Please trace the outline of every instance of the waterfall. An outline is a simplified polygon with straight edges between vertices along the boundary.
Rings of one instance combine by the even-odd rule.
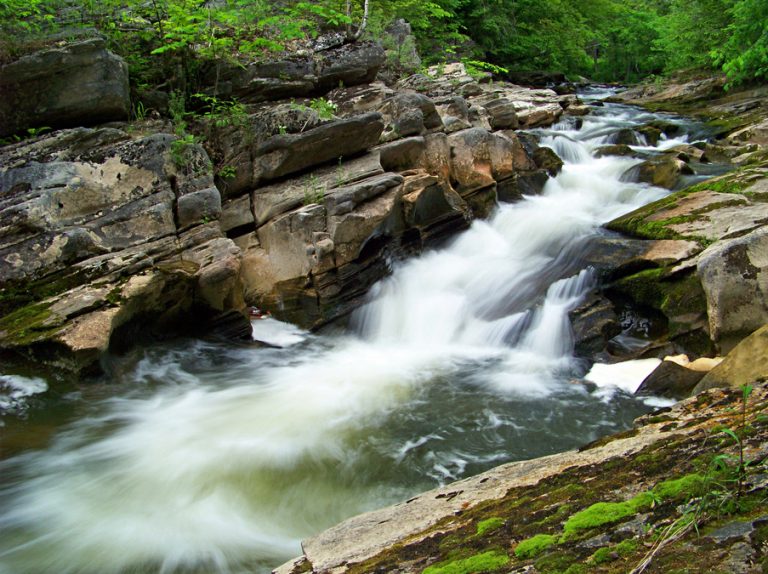
[[[664,195],[661,189],[620,181],[620,175],[639,160],[617,157],[594,158],[592,153],[614,130],[639,123],[642,112],[608,106],[585,118],[580,130],[566,123],[538,132],[543,145],[551,146],[566,162],[561,174],[548,182],[542,194],[500,207],[489,221],[478,221],[446,247],[397,265],[391,276],[373,288],[365,305],[355,313],[348,334],[320,336],[304,333],[270,319],[253,324],[283,346],[277,349],[225,348],[216,343],[190,342],[151,349],[127,374],[114,398],[81,404],[82,417],[61,429],[50,445],[0,462],[0,573],[238,572],[269,568],[299,552],[299,540],[350,515],[402,499],[417,492],[509,460],[518,460],[570,448],[621,428],[646,407],[621,392],[607,402],[568,382],[582,373],[573,355],[568,313],[595,284],[594,273],[579,261],[584,248],[601,223]]]

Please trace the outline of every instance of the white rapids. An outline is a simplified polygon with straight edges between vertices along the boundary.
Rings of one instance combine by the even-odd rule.
[[[621,107],[618,117],[602,112],[585,118],[580,131],[562,125],[541,133],[542,140],[567,160],[561,174],[548,182],[544,192],[513,205],[501,205],[489,221],[479,221],[445,248],[395,266],[392,276],[375,286],[366,305],[353,316],[353,333],[320,337],[271,320],[254,322],[255,336],[283,347],[226,349],[202,342],[149,351],[126,375],[115,398],[82,405],[82,418],[64,426],[46,449],[23,453],[0,463],[0,574],[115,574],[125,572],[262,572],[299,552],[299,540],[349,516],[505,461],[536,456],[572,447],[619,428],[648,407],[621,392],[607,402],[568,382],[584,374],[583,365],[573,357],[568,313],[596,283],[593,271],[578,267],[579,251],[602,223],[664,195],[664,190],[619,180],[637,160],[616,157],[592,158],[592,152],[614,128],[637,123],[637,113]]]

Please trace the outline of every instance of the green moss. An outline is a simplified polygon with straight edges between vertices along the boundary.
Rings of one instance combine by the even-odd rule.
[[[589,559],[591,563],[596,564],[602,564],[614,560],[613,551],[610,547],[602,547],[595,552]]]
[[[509,556],[498,551],[489,551],[463,559],[444,562],[432,565],[423,570],[422,574],[464,574],[490,572],[498,569],[508,564],[510,560]]]
[[[520,559],[527,559],[532,558],[540,554],[548,548],[557,543],[558,537],[554,535],[542,534],[538,534],[520,542],[515,549],[515,555]]]
[[[632,554],[636,552],[639,546],[638,542],[633,539],[628,539],[621,542],[615,547],[615,551],[621,556],[627,556]]]
[[[653,489],[653,494],[658,498],[662,500],[672,500],[694,496],[700,493],[706,480],[699,474],[693,473],[677,479],[668,480],[658,484]]]
[[[564,525],[564,538],[567,539],[581,531],[617,522],[634,514],[651,505],[653,498],[650,493],[643,493],[630,500],[623,502],[599,502],[571,516]]]
[[[505,522],[503,518],[497,517],[492,517],[478,523],[476,533],[477,536],[482,536],[487,533],[496,530],[502,526]]]
[[[48,305],[43,303],[35,303],[24,307],[13,312],[0,319],[0,332],[7,343],[13,346],[23,346],[39,341],[58,329],[61,325],[54,321],[51,321],[52,315]]]
[[[562,574],[585,574],[588,572],[588,568],[582,564],[573,564],[567,568]]]
[[[560,574],[570,567],[574,561],[578,561],[578,556],[574,554],[563,552],[550,552],[537,559],[534,564],[536,571],[545,574]]]

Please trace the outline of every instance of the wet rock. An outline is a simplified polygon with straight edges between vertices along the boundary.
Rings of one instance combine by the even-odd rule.
[[[637,181],[669,189],[673,189],[677,184],[682,175],[689,175],[694,173],[688,164],[673,155],[666,154],[661,156],[647,160],[637,166],[632,167],[622,175],[622,180],[627,181]]]
[[[545,147],[540,147],[533,153],[533,159],[537,167],[546,171],[551,177],[555,177],[561,170],[563,166],[563,161],[551,148]]]
[[[635,153],[628,144],[613,144],[601,146],[594,152],[595,157],[603,157],[612,155],[619,156],[631,157],[635,155]]]
[[[601,295],[593,294],[586,299],[583,303],[569,313],[574,339],[574,351],[577,356],[586,357],[593,357],[604,351],[609,341],[622,331],[618,316],[615,310],[613,303]]]
[[[127,119],[130,111],[130,99],[128,81],[128,67],[124,60],[108,51],[103,38],[93,38],[64,46],[48,49],[22,57],[14,62],[0,67],[0,92],[4,93],[0,101],[0,137],[11,135],[29,128],[61,128],[77,126],[87,126],[110,121]]]
[[[610,135],[607,142],[614,145],[637,145],[640,143],[637,135],[634,130],[628,128],[624,128]]]

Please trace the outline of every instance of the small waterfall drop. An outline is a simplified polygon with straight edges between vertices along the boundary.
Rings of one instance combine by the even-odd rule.
[[[568,382],[584,373],[573,355],[568,313],[595,284],[594,272],[580,264],[582,249],[601,223],[664,195],[664,190],[620,181],[620,175],[639,160],[617,157],[593,158],[592,153],[614,130],[637,124],[648,114],[609,105],[585,119],[579,131],[565,123],[539,133],[543,145],[551,146],[566,162],[561,174],[548,182],[543,193],[499,208],[489,221],[479,221],[445,248],[397,265],[391,277],[372,288],[367,304],[355,313],[350,334],[324,337],[299,332],[271,320],[254,328],[268,329],[285,347],[278,349],[223,348],[212,343],[193,342],[154,348],[130,370],[116,398],[83,403],[81,420],[66,425],[46,449],[29,451],[0,463],[0,574],[94,574],[143,573],[264,571],[299,552],[299,540],[349,516],[510,460],[519,460],[571,448],[626,425],[646,407],[632,397],[618,393],[607,402]]]

